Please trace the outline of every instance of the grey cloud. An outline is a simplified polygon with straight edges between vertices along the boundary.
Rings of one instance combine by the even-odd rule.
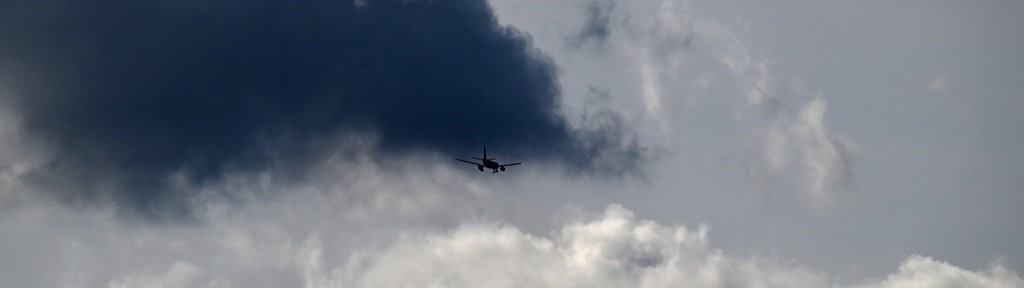
[[[167,271],[161,272],[139,273],[124,276],[120,279],[116,279],[110,282],[108,287],[114,288],[131,287],[217,287],[217,281],[211,281],[205,285],[199,285],[199,283],[195,283],[195,279],[200,276],[203,272],[189,262],[179,261],[172,264]]]
[[[806,191],[811,200],[823,205],[831,205],[838,195],[837,191],[852,189],[853,145],[832,131],[825,120],[826,102],[820,98],[816,98],[799,107],[777,107],[773,108],[759,107],[763,109],[776,109],[780,111],[769,113],[762,126],[763,130],[756,136],[761,143],[759,161],[750,167],[753,175],[763,182],[768,178],[776,178],[787,173],[797,172],[794,185],[801,191]]]
[[[423,150],[452,155],[477,152],[484,143],[506,151],[506,157],[522,157],[528,161],[543,159],[601,173],[621,173],[620,169],[607,169],[587,159],[612,155],[630,170],[646,161],[634,146],[606,141],[619,139],[614,116],[600,118],[601,124],[578,131],[563,116],[554,63],[531,46],[530,37],[510,27],[499,26],[486,1],[263,1],[252,3],[227,3],[105,0],[101,1],[4,1],[0,20],[0,57],[14,90],[12,103],[23,118],[25,133],[48,144],[53,153],[52,161],[26,178],[74,202],[108,198],[122,206],[172,215],[188,213],[189,186],[219,181],[227,171],[252,172],[288,165],[296,176],[320,157],[315,148],[342,135],[372,135],[383,154],[394,155]]]
[[[659,8],[658,17],[651,29],[650,50],[640,50],[638,61],[643,72],[645,97],[649,113],[664,124],[663,107],[672,95],[717,86],[710,90],[735,99],[729,99],[736,121],[751,128],[750,137],[754,143],[749,155],[753,160],[745,168],[758,187],[782,186],[781,190],[799,191],[817,204],[829,204],[842,191],[851,189],[856,146],[831,128],[826,115],[828,103],[824,97],[815,93],[791,78],[777,76],[770,68],[769,61],[761,58],[746,42],[743,36],[729,27],[693,16],[688,5],[666,0]],[[705,78],[705,82],[686,83],[686,79],[677,80],[687,75],[698,76],[694,78]],[[711,83],[707,74],[726,80],[722,83]],[[685,84],[699,88],[686,90]]]
[[[592,167],[596,169],[581,171],[593,174],[595,172],[614,175],[628,175],[643,176],[646,171],[640,162],[632,159],[644,159],[656,156],[657,148],[644,146],[640,141],[640,137],[636,132],[635,125],[624,119],[622,115],[606,105],[611,95],[607,91],[590,86],[588,91],[582,112],[579,116],[577,128],[574,132],[575,138],[579,140],[579,147],[591,157],[577,158],[571,165],[579,167]]]
[[[614,0],[591,0],[584,4],[583,11],[585,16],[583,26],[578,32],[567,39],[569,47],[575,49],[579,49],[585,46],[592,45],[598,47],[602,47],[612,32],[611,21],[611,14],[616,6]]]

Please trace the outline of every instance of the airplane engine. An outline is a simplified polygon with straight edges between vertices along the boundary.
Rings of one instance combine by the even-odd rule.
[[[482,172],[483,170],[484,172],[484,166],[482,165],[478,165],[478,170]]]
[[[505,170],[505,166],[500,166],[499,169],[500,167],[500,171],[504,172]]]

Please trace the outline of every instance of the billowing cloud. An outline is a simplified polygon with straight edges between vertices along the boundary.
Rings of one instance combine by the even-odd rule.
[[[825,282],[822,277],[804,268],[751,258],[732,257],[719,250],[708,247],[708,228],[703,226],[696,230],[661,225],[650,221],[639,220],[628,210],[614,204],[596,219],[565,224],[560,232],[549,238],[526,234],[513,227],[489,224],[464,225],[449,233],[407,236],[383,251],[376,251],[354,256],[345,267],[327,271],[316,271],[310,274],[324,276],[307,278],[315,281],[311,286],[324,287],[397,287],[420,286],[461,287],[680,287],[823,287]]]
[[[710,247],[707,225],[694,230],[679,226],[666,226],[651,221],[636,219],[632,212],[613,204],[600,217],[586,221],[567,223],[560,232],[549,238],[525,234],[512,227],[489,224],[464,225],[449,233],[406,236],[383,251],[376,251],[354,256],[344,267],[328,271],[312,263],[304,267],[320,269],[305,274],[317,277],[306,277],[308,287],[406,287],[410,286],[447,287],[778,287],[844,287],[832,282],[825,275],[797,264],[752,257],[741,257]],[[906,259],[897,272],[881,280],[854,287],[1024,287],[1024,279],[995,263],[988,271],[974,272],[923,256],[913,255]]]
[[[553,160],[591,171],[617,172],[640,167],[637,150],[618,150],[634,146],[592,140],[591,134],[619,132],[589,129],[578,133],[563,117],[554,63],[531,46],[530,37],[513,28],[498,25],[486,1],[262,1],[257,3],[114,1],[74,2],[7,1],[0,13],[0,59],[13,91],[7,98],[20,117],[26,134],[46,144],[53,156],[44,168],[31,171],[28,180],[75,200],[109,198],[124,205],[173,212],[187,210],[181,199],[195,196],[175,183],[194,185],[217,181],[231,171],[254,172],[287,165],[293,177],[319,158],[318,150],[347,135],[371,136],[383,154],[393,155],[423,150],[449,154],[475,153],[483,143],[502,148],[506,156]],[[621,164],[607,171],[598,163],[608,154]]]
[[[996,263],[991,264],[988,271],[976,272],[957,267],[946,262],[936,260],[926,256],[912,255],[901,264],[897,272],[888,276],[884,280],[859,286],[864,288],[873,287],[881,288],[886,287],[986,287],[999,288],[1024,287],[1024,279]]]
[[[37,202],[4,211],[0,226],[6,232],[0,250],[20,260],[1,263],[0,275],[10,284],[20,287],[131,287],[148,286],[175,287],[643,287],[907,287],[1024,287],[1024,280],[995,262],[984,271],[972,271],[924,256],[909,256],[894,273],[876,280],[855,280],[850,283],[837,283],[826,273],[791,260],[747,255],[717,248],[709,225],[689,227],[644,220],[620,205],[609,205],[602,213],[582,214],[560,222],[548,235],[530,234],[511,224],[484,220],[460,220],[453,225],[405,227],[424,215],[399,213],[409,205],[391,205],[376,208],[367,204],[393,199],[388,196],[364,195],[365,200],[340,191],[298,192],[285,197],[236,210],[209,201],[200,225],[136,225],[114,218],[110,209],[85,210],[53,209],[50,203]],[[456,202],[419,201],[411,205],[423,209],[458,213],[467,207]],[[365,191],[375,180],[354,181],[343,190]],[[364,207],[359,211],[335,208],[346,205]],[[418,181],[425,184],[445,182],[449,179]],[[379,172],[355,172],[365,177]],[[399,186],[382,185],[385,191]],[[431,197],[461,198],[437,194]]]

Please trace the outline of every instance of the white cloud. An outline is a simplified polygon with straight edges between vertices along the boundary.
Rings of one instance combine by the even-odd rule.
[[[559,232],[547,238],[524,233],[514,227],[490,223],[464,224],[449,232],[438,232],[406,234],[393,244],[380,250],[362,251],[353,255],[343,265],[330,269],[323,266],[322,245],[317,239],[306,244],[307,256],[300,263],[306,287],[814,287],[843,286],[829,281],[826,275],[795,263],[752,257],[740,257],[710,247],[707,225],[692,230],[682,226],[668,226],[650,221],[636,219],[632,212],[617,205],[610,205],[600,217],[586,221],[566,223]],[[900,270],[881,281],[875,281],[852,287],[1022,287],[1021,278],[995,263],[989,271],[974,272],[914,254],[900,266]]]
[[[824,99],[816,98],[807,104],[801,112],[795,134],[799,142],[799,146],[802,153],[802,163],[810,181],[809,188],[818,197],[827,198],[830,190],[843,183],[838,183],[846,180],[849,170],[850,152],[847,144],[832,133],[824,120],[826,105]]]
[[[587,221],[567,223],[560,232],[548,238],[526,234],[513,227],[482,223],[463,225],[448,233],[407,234],[391,246],[379,251],[365,251],[355,255],[343,266],[328,270],[315,261],[303,266],[308,287],[706,287],[823,287],[826,279],[806,268],[753,258],[733,257],[719,250],[709,248],[707,226],[692,230],[679,226],[666,226],[650,221],[636,219],[632,212],[617,205],[610,205],[601,217]],[[312,251],[320,251],[321,247],[314,241]]]
[[[562,221],[547,235],[530,234],[515,226],[475,215],[458,199],[471,196],[450,193],[441,201],[421,201],[413,206],[377,207],[368,204],[395,197],[373,193],[408,193],[412,191],[386,192],[416,182],[428,194],[445,189],[433,186],[432,181],[445,182],[445,177],[429,180],[407,178],[403,172],[359,172],[328,191],[293,189],[288,194],[237,207],[211,200],[198,223],[141,225],[116,218],[110,208],[68,209],[43,201],[33,201],[24,206],[2,211],[0,249],[18,262],[4,261],[0,277],[17,287],[310,287],[824,287],[836,285],[826,273],[791,260],[735,254],[715,247],[708,225],[691,228],[640,219],[631,211],[613,203],[600,215],[581,216]],[[861,287],[903,287],[907,283],[948,283],[957,287],[1022,287],[1020,278],[997,263],[987,271],[975,272],[920,256],[912,256],[893,274],[880,281],[861,281]],[[369,187],[377,181],[367,176],[375,174],[389,175],[388,180],[406,183],[390,187]],[[453,225],[437,224],[438,219],[449,219]],[[351,198],[362,193],[365,200]]]
[[[988,271],[976,272],[963,269],[944,262],[935,260],[929,257],[917,255],[912,255],[905,262],[901,264],[897,273],[890,275],[883,280],[875,283],[866,284],[858,287],[867,288],[886,288],[891,287],[908,288],[927,287],[931,288],[940,287],[977,287],[1000,288],[1024,287],[1024,281],[1017,275],[1009,271],[1000,265],[992,264]]]

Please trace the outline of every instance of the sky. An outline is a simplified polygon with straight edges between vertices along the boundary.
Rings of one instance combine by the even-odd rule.
[[[168,1],[0,1],[0,260],[0,279],[19,287],[1024,287],[1024,200],[1023,106],[1024,44],[1024,4],[1011,1],[866,1],[830,3],[811,1],[542,0]],[[501,173],[482,172],[453,158],[479,157],[484,145],[499,162],[524,162]]]

